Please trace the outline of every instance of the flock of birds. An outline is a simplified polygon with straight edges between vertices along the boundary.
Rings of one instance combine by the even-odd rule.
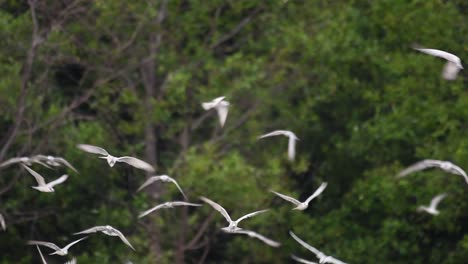
[[[37,181],[37,186],[31,187],[40,192],[55,192],[54,187],[65,182],[69,176],[65,174],[54,180],[47,183],[42,175],[30,168],[34,164],[39,164],[48,168],[64,166],[77,173],[77,169],[70,164],[66,159],[59,157],[40,155],[29,157],[20,157],[12,158],[0,164],[0,169],[15,164],[19,164]],[[39,245],[55,250],[48,255],[66,256],[72,246],[88,238],[89,234],[101,232],[106,235],[119,237],[122,242],[133,250],[136,250],[123,234],[117,229],[109,225],[96,226],[73,234],[77,235],[87,235],[70,243],[62,248],[53,243],[44,241],[30,240],[27,244],[36,246],[43,264],[47,263],[41,251]],[[234,221],[227,211],[219,204],[202,195],[199,199],[210,206],[224,217],[229,225],[220,229],[224,232],[234,234],[242,234],[259,240],[272,247],[278,247],[282,244],[253,231],[244,229],[238,226],[241,221],[270,211],[265,209],[249,213]],[[78,144],[77,148],[86,152],[99,155],[99,158],[106,160],[111,168],[119,161],[151,173],[156,170],[150,164],[144,161],[130,156],[116,157],[110,154],[104,148],[86,144]],[[171,201],[160,204],[139,214],[140,219],[160,209],[181,206],[189,206],[198,207],[202,204],[188,202],[188,198],[176,180],[167,175],[150,176],[136,191],[140,191],[157,181],[174,184],[184,198],[184,201]],[[449,173],[462,176],[468,185],[468,177],[465,171],[458,166],[448,161],[433,160],[427,159],[414,164],[399,173],[396,178],[401,178],[418,171],[436,167]],[[460,59],[454,55],[440,50],[415,48],[419,51],[448,60],[441,75],[449,81],[455,79],[459,70],[463,69]],[[272,193],[294,205],[293,210],[306,210],[312,200],[322,194],[327,187],[328,183],[324,182],[303,202],[287,195],[272,191]],[[217,113],[222,128],[226,121],[230,104],[223,96],[202,104],[203,109],[208,110],[214,109]],[[313,253],[320,263],[347,264],[333,257],[326,255],[301,239],[290,230],[289,235],[302,246]],[[282,135],[289,138],[287,155],[289,160],[295,160],[295,145],[298,138],[293,132],[285,130],[277,130],[258,137],[258,139]],[[417,211],[424,212],[434,215],[441,213],[436,209],[438,205],[448,194],[442,193],[433,198],[429,207],[425,206],[418,207]],[[291,254],[292,259],[298,262],[311,264],[316,263]],[[0,213],[0,227],[6,231],[5,218]],[[68,264],[77,264],[77,259],[73,258]]]

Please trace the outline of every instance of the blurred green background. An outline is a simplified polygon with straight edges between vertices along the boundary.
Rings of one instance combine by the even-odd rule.
[[[37,0],[24,1],[0,0],[0,162],[12,157],[47,154],[65,157],[79,170],[79,174],[63,169],[50,170],[37,165],[32,167],[50,180],[68,172],[71,177],[53,193],[41,193],[29,188],[35,183],[33,177],[16,165],[0,169],[0,213],[6,217],[7,230],[0,233],[0,263],[40,263],[36,247],[24,245],[30,239],[50,241],[62,246],[77,238],[74,233],[93,226],[109,224],[122,231],[137,249],[135,253],[117,238],[97,234],[71,248],[70,253],[82,263],[290,263],[290,253],[316,261],[315,257],[288,236],[289,229],[315,247],[347,263],[427,263],[460,264],[468,261],[468,188],[462,177],[431,169],[397,181],[394,176],[404,167],[424,158],[448,160],[468,169],[468,99],[466,70],[461,72],[455,81],[446,81],[441,76],[444,60],[414,51],[411,47],[417,45],[449,51],[459,56],[466,67],[468,46],[467,1],[415,0],[336,1],[252,0],[171,1]],[[281,242],[282,248],[272,248],[255,239],[223,233],[218,229],[226,225],[224,218],[210,207],[164,209],[138,220],[138,213],[162,202],[183,199],[171,184],[158,184],[144,192],[135,192],[149,175],[122,163],[111,168],[102,160],[75,147],[78,142],[101,146],[117,156],[134,155],[156,166],[156,174],[167,174],[176,178],[193,203],[202,195],[222,204],[235,219],[254,210],[272,208],[269,212],[244,221],[241,226]],[[305,200],[322,182],[328,182],[328,189],[304,211],[291,211],[292,205],[268,192],[273,190]],[[220,129],[215,112],[205,112],[199,104],[224,95],[231,105],[225,128]],[[257,140],[258,136],[276,129],[292,130],[299,138],[295,162],[287,161],[287,139],[282,137]],[[450,194],[439,206],[441,214],[435,217],[416,212],[416,208],[444,191]],[[68,258],[45,255],[49,263],[63,263]]]

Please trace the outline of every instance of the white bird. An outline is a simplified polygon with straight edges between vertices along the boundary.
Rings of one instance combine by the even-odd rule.
[[[47,264],[47,263],[38,245],[36,245],[36,247],[39,253],[43,264]]]
[[[314,193],[303,202],[301,202],[289,196],[273,191],[270,192],[272,192],[285,200],[290,202],[297,206],[292,210],[303,210],[307,209],[309,204],[312,200],[323,192],[327,186],[327,182],[323,182],[317,189]]]
[[[5,232],[6,228],[6,223],[4,218],[2,214],[0,214],[0,226]]]
[[[139,191],[151,184],[157,181],[168,182],[173,182],[187,201],[187,198],[185,194],[182,190],[178,183],[172,178],[167,175],[161,175],[159,176],[153,176],[149,178],[139,187],[137,191]]]
[[[343,264],[347,264],[331,256],[329,256],[325,255],[325,254],[307,243],[298,237],[291,231],[289,231],[289,233],[297,242],[310,251],[314,253],[319,260],[319,263],[326,263]]]
[[[164,208],[172,208],[176,206],[202,206],[202,204],[197,204],[180,201],[175,201],[171,202],[166,202],[162,204],[156,206],[142,213],[140,213],[138,217],[141,218],[157,210]]]
[[[39,174],[25,165],[22,164],[23,167],[28,170],[28,171],[36,180],[38,184],[38,186],[32,186],[32,188],[37,190],[41,192],[53,192],[55,191],[53,187],[66,181],[68,177],[69,176],[65,174],[60,177],[57,179],[48,183],[46,183],[43,177]]]
[[[61,248],[54,244],[49,242],[40,241],[36,241],[32,240],[27,242],[28,245],[33,245],[46,246],[56,251],[48,255],[57,255],[64,256],[68,254],[68,249],[75,244],[87,238],[87,236],[82,238],[81,238],[69,244],[63,248]]]
[[[215,202],[207,198],[202,196],[203,197],[200,197],[201,200],[207,203],[211,206],[216,210],[222,214],[225,219],[229,222],[229,226],[223,228],[221,229],[227,232],[239,231],[243,229],[236,226],[243,220],[268,211],[270,209],[266,209],[254,212],[248,214],[243,216],[235,221],[232,220],[230,216],[224,208]]]
[[[42,162],[34,157],[14,157],[16,158],[11,158],[0,164],[0,168],[3,167],[9,166],[9,165],[17,163],[23,164],[29,166],[30,166],[34,163],[37,163],[50,168],[48,165]]]
[[[291,258],[298,262],[306,264],[318,264],[315,262],[309,261],[305,259],[298,257],[294,255],[291,255]]]
[[[249,237],[256,238],[262,241],[266,244],[273,247],[278,247],[282,244],[281,243],[274,241],[260,234],[253,231],[247,230],[243,230],[244,229],[240,230],[230,231],[223,230],[224,232],[234,234],[245,234],[249,236]]]
[[[122,241],[123,242],[133,250],[135,251],[134,247],[131,244],[121,232],[113,227],[109,225],[105,225],[107,226],[96,226],[77,233],[74,233],[74,235],[84,234],[88,234],[92,233],[101,232],[109,236],[115,236],[119,237]]]
[[[225,97],[223,95],[222,97],[218,97],[213,100],[210,102],[206,102],[202,103],[202,106],[204,110],[209,110],[214,108],[217,112],[219,119],[221,127],[223,127],[227,118],[230,103],[226,101],[224,101]]]
[[[37,155],[32,158],[34,159],[42,162],[43,161],[48,165],[55,167],[59,167],[63,165],[71,169],[76,172],[78,172],[68,161],[63,158],[59,157],[56,157],[48,155]]]
[[[90,153],[102,155],[98,158],[106,159],[110,167],[114,166],[116,162],[124,162],[136,168],[144,170],[150,172],[154,172],[155,170],[151,165],[146,162],[136,158],[128,156],[118,157],[113,156],[108,153],[105,149],[95,146],[86,144],[78,144],[77,147],[82,150]]]
[[[436,196],[431,200],[429,207],[423,206],[419,206],[417,210],[418,212],[424,211],[428,213],[433,215],[437,215],[441,212],[437,210],[438,203],[439,204],[447,195],[447,193],[443,193]]]
[[[468,176],[465,171],[458,166],[448,161],[434,160],[430,159],[426,159],[415,163],[399,173],[396,178],[401,178],[406,176],[414,172],[420,171],[429,168],[437,167],[449,173],[457,175],[463,176],[467,184],[468,184]]]
[[[288,137],[289,138],[288,147],[288,157],[290,161],[294,160],[295,156],[295,150],[296,140],[300,140],[299,139],[293,132],[285,130],[277,130],[266,134],[259,137],[257,138],[260,139],[273,136],[283,135]]]
[[[443,78],[447,80],[455,80],[459,71],[464,68],[463,67],[460,58],[453,54],[443,51],[435,49],[415,48],[415,49],[419,51],[427,54],[445,59],[447,62],[444,67],[442,74]]]

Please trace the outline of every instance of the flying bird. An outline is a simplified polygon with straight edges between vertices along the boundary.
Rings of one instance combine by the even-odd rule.
[[[327,182],[323,182],[311,196],[307,198],[307,200],[303,202],[301,202],[289,196],[273,191],[270,192],[272,192],[285,200],[290,202],[297,206],[292,210],[303,210],[307,209],[309,204],[312,200],[323,192],[327,186]]]
[[[5,232],[6,228],[6,223],[4,218],[2,214],[0,214],[0,226]]]
[[[423,211],[428,213],[432,215],[437,215],[441,212],[437,210],[438,203],[439,204],[447,195],[447,193],[443,193],[436,196],[431,200],[429,207],[423,206],[419,206],[417,210],[417,211],[421,212]]]
[[[32,240],[27,242],[28,245],[33,245],[46,246],[56,251],[48,255],[57,255],[64,256],[68,254],[68,249],[75,244],[87,238],[87,236],[82,238],[81,238],[69,244],[63,248],[61,248],[54,244],[49,242],[40,241],[36,241]]]
[[[306,264],[318,264],[315,262],[309,261],[305,259],[298,257],[294,255],[291,255],[291,258],[298,262]]]
[[[131,244],[121,232],[113,227],[109,225],[105,225],[107,226],[96,226],[77,233],[74,233],[74,235],[84,234],[88,234],[92,233],[101,232],[109,236],[115,236],[119,237],[122,241],[123,242],[133,250],[135,251],[134,247]]]
[[[268,211],[269,209],[262,210],[254,212],[248,214],[243,216],[235,221],[232,220],[230,216],[224,208],[215,202],[207,198],[202,196],[203,197],[200,197],[201,200],[207,203],[223,215],[225,219],[229,222],[229,226],[223,228],[221,229],[227,232],[239,231],[243,229],[236,226],[243,220]]]
[[[217,112],[219,119],[219,120],[221,127],[223,127],[227,118],[230,103],[226,101],[224,101],[225,97],[223,95],[222,97],[218,97],[213,100],[210,102],[206,102],[202,103],[202,106],[204,110],[209,110],[214,108]]]
[[[464,69],[461,63],[461,62],[460,58],[453,54],[443,51],[435,49],[415,48],[415,50],[434,56],[442,58],[446,60],[447,60],[447,62],[444,67],[442,74],[443,78],[447,80],[455,80],[459,71],[462,69]]]
[[[48,155],[37,155],[32,158],[38,161],[44,162],[48,165],[55,167],[65,166],[71,169],[76,172],[79,172],[65,159],[60,157],[56,157]]]
[[[247,230],[245,230],[241,229],[243,230],[228,231],[224,230],[224,232],[234,234],[244,234],[250,236],[248,237],[256,238],[260,240],[266,244],[272,247],[279,247],[281,244],[278,242],[272,240],[260,234],[253,231]]]
[[[113,156],[108,153],[105,149],[95,146],[86,144],[78,144],[77,147],[78,148],[86,152],[101,155],[103,155],[98,158],[106,159],[110,167],[114,166],[116,162],[124,162],[136,168],[144,170],[150,172],[154,172],[155,170],[151,165],[146,162],[136,158],[128,156],[118,157]]]
[[[161,175],[159,176],[153,176],[149,178],[139,187],[137,191],[139,191],[151,184],[157,181],[168,182],[173,182],[187,201],[187,198],[185,194],[182,190],[178,183],[172,178],[167,175]]]
[[[466,183],[468,184],[468,176],[465,171],[458,166],[448,161],[434,160],[430,159],[426,159],[415,163],[399,173],[396,178],[401,178],[406,176],[414,172],[424,170],[428,168],[432,168],[436,167],[441,169],[449,173],[462,176],[464,177]]]
[[[300,140],[299,139],[293,132],[285,130],[277,130],[266,134],[259,137],[257,138],[260,139],[268,137],[282,135],[286,136],[289,138],[288,147],[288,157],[290,161],[294,160],[295,156],[295,148],[296,140]]]
[[[0,164],[0,168],[2,167],[6,167],[10,165],[18,163],[30,166],[34,163],[37,163],[50,168],[48,165],[42,162],[34,157],[14,157],[16,158],[11,158]]]
[[[57,179],[48,183],[46,183],[43,177],[38,173],[31,169],[25,165],[22,164],[23,167],[28,170],[29,173],[34,177],[37,182],[38,186],[32,186],[32,188],[37,190],[41,192],[53,192],[55,191],[53,187],[66,181],[68,177],[69,176],[65,174],[60,177]]]
[[[293,238],[295,240],[305,248],[314,253],[319,260],[319,263],[326,263],[343,264],[347,264],[331,256],[328,256],[323,253],[307,243],[298,237],[291,231],[289,231],[289,233]]]
[[[162,204],[156,206],[142,213],[140,213],[138,217],[141,218],[157,210],[164,208],[172,208],[176,206],[202,206],[202,204],[197,204],[180,201],[175,201],[171,202],[166,202]]]

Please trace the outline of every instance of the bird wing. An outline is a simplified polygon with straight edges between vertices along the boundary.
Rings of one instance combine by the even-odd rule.
[[[63,175],[57,179],[46,184],[49,185],[47,186],[54,187],[56,185],[60,184],[66,181],[67,180],[69,176],[65,174]]]
[[[346,263],[341,261],[331,256],[328,256],[325,263],[328,262],[328,263],[337,264],[348,264]]]
[[[27,245],[36,245],[45,246],[50,248],[56,250],[56,251],[61,250],[58,246],[53,243],[41,241],[39,241],[31,240],[27,242]]]
[[[219,119],[221,127],[223,127],[227,118],[228,113],[229,109],[229,103],[224,101],[225,102],[219,102],[216,107],[216,109]]]
[[[174,206],[202,206],[202,204],[198,204],[185,202],[181,201],[175,201],[170,203]]]
[[[319,259],[322,256],[326,256],[323,253],[307,243],[298,237],[291,231],[289,231],[289,233],[293,238],[295,240],[305,248],[314,253]]]
[[[149,178],[136,190],[139,191],[151,184],[159,180],[160,180],[161,176],[153,176]]]
[[[454,63],[450,61],[448,61],[445,65],[442,72],[442,77],[447,80],[455,80],[460,70],[459,66],[458,66]]]
[[[289,196],[273,191],[270,192],[272,192],[283,199],[288,201],[296,205],[300,205],[301,203],[301,202]]]
[[[33,170],[31,169],[27,166],[23,164],[21,164],[36,180],[39,186],[47,185],[46,184],[44,178],[39,174]]]
[[[269,211],[269,209],[263,209],[265,210],[261,210],[250,213],[243,216],[237,220],[238,223],[245,219],[249,218],[262,213]]]
[[[78,144],[77,147],[78,148],[86,152],[93,153],[93,154],[97,154],[105,156],[109,155],[109,153],[104,149],[103,148],[92,145],[84,144]]]
[[[36,247],[39,253],[43,264],[47,264],[47,263],[38,245],[36,245]]]
[[[440,194],[436,196],[431,200],[430,207],[435,209],[438,205],[448,194],[447,193],[443,193],[441,194]]]
[[[282,130],[278,130],[271,132],[263,135],[257,138],[260,139],[273,136],[283,135],[287,135],[290,131]]]
[[[6,230],[6,223],[4,218],[2,214],[0,214],[0,227],[4,230]]]
[[[325,189],[327,187],[327,183],[325,182],[323,182],[316,190],[305,202],[307,204],[316,197],[320,195]]]
[[[273,247],[279,247],[281,244],[278,242],[272,240],[260,234],[253,231],[247,230],[237,230],[239,231],[234,231],[231,233],[244,234],[245,234],[251,237],[256,238],[262,241],[266,244]]]
[[[73,235],[86,234],[99,232],[105,230],[105,227],[101,226],[96,226],[73,234]]]
[[[216,210],[221,213],[226,220],[230,223],[233,221],[225,209],[221,206],[215,202],[205,197],[201,196],[200,199],[205,202],[209,204],[211,206]]]
[[[80,241],[85,239],[89,237],[87,236],[84,237],[72,242],[64,247],[63,250],[66,251],[72,246],[77,243],[80,242]]]
[[[72,258],[72,260],[66,262],[65,264],[76,264],[77,262],[76,258]]]
[[[0,167],[5,167],[15,163],[17,163],[21,161],[21,158],[17,157],[13,158],[11,158],[7,160],[0,164]]]
[[[124,162],[132,166],[137,168],[142,169],[149,172],[153,172],[156,170],[150,164],[146,162],[136,158],[127,156],[123,156],[125,157],[121,157],[117,158],[117,161],[120,162]]]
[[[315,262],[309,261],[305,259],[298,257],[294,255],[291,255],[291,258],[298,262],[306,264],[318,264]]]
[[[168,203],[162,203],[164,204],[160,204],[150,209],[139,214],[138,218],[141,218],[159,209],[164,208],[168,206]]]
[[[445,51],[434,49],[416,48],[416,50],[434,56],[446,59],[446,60],[454,62],[458,59],[459,61],[459,58],[455,55]]]
[[[78,173],[78,172],[68,161],[63,158],[59,157],[56,157],[55,160],[56,161],[64,165],[69,168]]]
[[[292,136],[289,136],[288,149],[288,157],[290,161],[294,160],[295,156],[295,152],[296,138]]]
[[[168,176],[167,176],[172,183],[174,183],[182,195],[184,196],[185,200],[188,200],[187,197],[179,185],[176,180]]]
[[[114,228],[113,229],[118,235],[118,236],[122,241],[123,242],[133,250],[136,251],[135,249],[122,233],[118,230]]]
[[[442,161],[436,160],[425,159],[425,160],[420,161],[413,164],[408,167],[402,171],[397,175],[397,178],[401,178],[406,176],[414,172],[426,169],[427,168],[433,167],[440,166],[440,165]]]
[[[453,163],[453,167],[452,165],[454,171],[458,172],[456,173],[464,177],[465,180],[468,185],[468,176],[464,170],[460,167],[454,164]]]

